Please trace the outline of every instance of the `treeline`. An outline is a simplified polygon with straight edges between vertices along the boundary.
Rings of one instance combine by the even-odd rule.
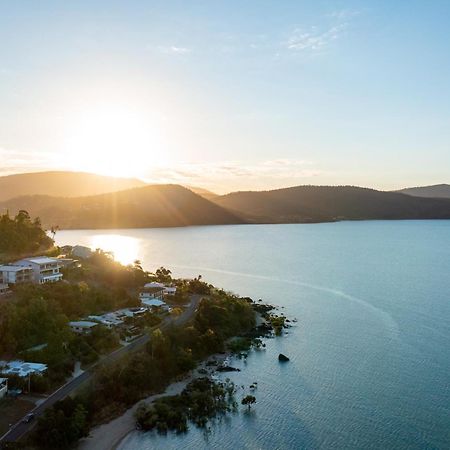
[[[42,249],[48,249],[53,245],[53,241],[42,228],[41,223],[39,218],[32,220],[27,211],[20,210],[14,218],[11,218],[8,213],[0,215],[0,261],[8,258],[22,255],[28,253],[33,253]]]
[[[255,313],[250,302],[220,291],[201,301],[195,318],[192,323],[181,328],[172,327],[164,331],[158,330],[153,332],[145,350],[131,355],[114,365],[103,366],[99,368],[93,381],[86,389],[74,398],[74,402],[69,410],[64,405],[59,403],[49,410],[39,419],[33,439],[33,444],[43,448],[65,448],[87,434],[86,421],[92,426],[119,414],[142,398],[161,391],[174,379],[193,369],[199,360],[225,349],[227,339],[235,335],[244,334],[255,326]],[[74,425],[80,420],[80,411],[84,411],[83,426]],[[53,420],[55,414],[64,415],[65,419],[60,422]],[[75,428],[78,432],[72,433]]]
[[[110,289],[134,290],[142,286],[146,283],[152,280],[151,275],[143,270],[139,260],[135,261],[132,265],[124,266],[115,260],[110,253],[98,249],[88,258],[83,260],[82,264],[64,269],[64,280],[72,282],[84,282],[90,284],[100,285]]]
[[[188,431],[188,422],[192,422],[197,426],[203,428],[212,419],[218,415],[237,410],[237,403],[235,399],[236,387],[228,378],[225,382],[213,381],[206,377],[201,377],[190,382],[180,395],[166,396],[156,400],[151,404],[140,403],[135,415],[138,427],[143,430],[156,430],[161,433],[165,433],[169,430],[180,432]]]

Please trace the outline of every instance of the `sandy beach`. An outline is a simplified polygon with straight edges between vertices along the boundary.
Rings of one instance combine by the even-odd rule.
[[[135,430],[135,423],[134,414],[140,402],[138,402],[130,408],[123,414],[107,423],[96,427],[92,429],[89,436],[80,441],[78,448],[82,450],[108,450],[117,448],[123,439],[131,432]],[[197,368],[186,376],[183,380],[175,382],[169,385],[163,393],[153,395],[143,399],[142,401],[149,403],[163,396],[180,394],[190,381],[200,376],[205,376],[199,373],[199,370],[206,369],[210,375],[214,373],[216,366],[208,367],[207,362],[211,360],[216,360],[219,364],[225,361],[229,355],[225,354],[216,354],[199,364]]]

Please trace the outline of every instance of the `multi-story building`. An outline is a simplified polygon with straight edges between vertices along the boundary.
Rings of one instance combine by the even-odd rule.
[[[22,283],[31,282],[34,280],[33,268],[29,267],[17,265],[2,265],[0,268],[0,273],[4,284],[18,284]]]
[[[58,259],[46,257],[42,256],[43,257],[36,257],[23,259],[15,263],[16,266],[27,267],[31,268],[33,273],[33,282],[41,284],[52,282],[60,281],[63,276],[60,272],[60,265]]]

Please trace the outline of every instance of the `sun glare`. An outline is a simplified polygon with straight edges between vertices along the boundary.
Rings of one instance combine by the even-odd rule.
[[[143,112],[115,106],[103,106],[91,109],[80,114],[69,121],[70,124],[66,133],[65,154],[65,164],[72,170],[82,170],[110,176],[139,176],[144,174],[146,168],[157,165],[161,162],[161,158],[157,156],[160,151],[156,130],[152,129],[150,120]]]
[[[113,254],[115,260],[125,265],[131,264],[138,258],[139,248],[139,240],[128,236],[113,234],[102,234],[93,236],[88,246],[94,249],[100,248],[105,251],[110,252]]]

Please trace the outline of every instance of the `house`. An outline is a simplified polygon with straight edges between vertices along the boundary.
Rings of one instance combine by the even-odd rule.
[[[139,297],[141,301],[145,300],[156,299],[160,299],[162,300],[164,296],[164,288],[162,287],[147,287],[147,284],[141,291],[139,294]]]
[[[0,373],[4,375],[16,375],[20,377],[26,377],[30,375],[40,375],[44,374],[47,370],[47,365],[39,363],[26,362],[18,360],[13,361],[0,361]]]
[[[8,379],[6,378],[0,378],[0,399],[4,398],[6,395],[8,391]]]
[[[3,295],[4,295],[10,292],[8,284],[5,284],[0,282],[0,296]]]
[[[134,307],[132,308],[127,308],[116,311],[115,313],[118,317],[122,318],[123,317],[130,317],[132,318],[140,316],[146,313],[147,309],[143,307]]]
[[[15,263],[16,266],[31,267],[33,271],[33,280],[35,283],[42,284],[52,282],[60,281],[63,276],[60,272],[60,268],[61,266],[57,258],[53,258],[42,256],[40,257],[35,257],[31,258],[23,259]]]
[[[99,315],[92,315],[88,316],[88,319],[92,321],[96,322],[110,329],[123,325],[124,321],[116,316],[114,313],[105,313],[107,314]]]
[[[177,288],[173,286],[166,286],[164,289],[164,294],[168,296],[174,296],[176,294]]]
[[[25,283],[33,281],[33,269],[30,267],[26,267],[19,265],[2,265],[0,268],[0,273],[3,280],[3,284],[18,284]]]
[[[143,289],[139,295],[141,300],[144,299],[158,298],[163,299],[164,295],[172,296],[176,294],[177,288],[173,286],[168,286],[162,283],[156,282],[152,282],[144,285]]]
[[[90,334],[95,327],[99,325],[99,323],[91,321],[73,321],[68,324],[72,331],[79,334]]]
[[[77,260],[70,258],[63,257],[58,255],[57,260],[60,266],[60,268],[64,268],[74,266],[77,262]]]
[[[168,311],[170,309],[168,305],[163,301],[159,299],[153,298],[155,299],[145,299],[141,300],[142,305],[151,310],[151,309],[155,309],[160,308],[160,309]]]

